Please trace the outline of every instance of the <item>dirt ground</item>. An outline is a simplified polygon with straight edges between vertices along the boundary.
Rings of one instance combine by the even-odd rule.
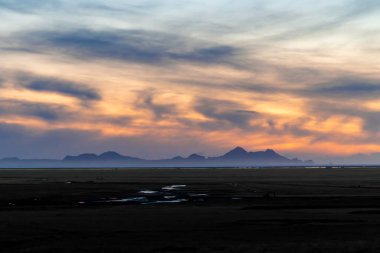
[[[0,252],[282,252],[380,252],[380,168],[341,169],[268,168],[264,169],[57,169],[0,170]]]

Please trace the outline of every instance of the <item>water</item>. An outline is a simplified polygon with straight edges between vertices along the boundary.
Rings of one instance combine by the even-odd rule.
[[[158,192],[159,191],[147,190],[141,190],[143,191],[139,191],[138,193],[143,194],[157,194]]]
[[[187,199],[177,199],[173,200],[161,200],[149,202],[143,203],[141,204],[147,204],[145,205],[152,204],[172,204],[186,202],[190,200]]]
[[[160,189],[167,191],[179,190],[179,189],[187,187],[187,185],[172,185],[170,186],[165,186]]]
[[[144,197],[132,197],[130,198],[121,198],[123,199],[112,198],[108,200],[95,201],[98,203],[117,203],[134,202],[143,202],[148,200]]]
[[[146,205],[153,204],[176,204],[188,202],[203,202],[207,201],[211,198],[208,193],[196,192],[191,192],[188,188],[187,190],[187,185],[181,185],[172,185],[164,186],[158,189],[146,189],[138,191],[134,194],[128,194],[127,196],[117,197],[113,197],[111,196],[107,198],[103,197],[97,200],[87,201],[81,201],[77,204],[86,205],[91,205],[108,204],[113,205],[118,204],[122,205],[135,204],[142,204]],[[231,196],[225,196],[225,198],[232,200],[239,200],[242,198]]]

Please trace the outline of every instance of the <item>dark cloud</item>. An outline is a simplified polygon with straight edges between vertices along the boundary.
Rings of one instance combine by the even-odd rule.
[[[103,117],[99,116],[95,118],[96,123],[97,122],[102,122],[107,123],[113,125],[121,126],[125,126],[132,122],[133,120],[132,118],[128,116],[112,117]]]
[[[59,120],[63,118],[67,118],[70,114],[63,106],[54,104],[49,104],[28,102],[15,100],[0,100],[0,115],[14,115],[28,117],[32,117],[40,119],[47,121],[55,121]]]
[[[194,110],[199,113],[215,122],[205,122],[206,127],[210,127],[221,126],[226,123],[235,127],[246,128],[250,126],[250,122],[251,120],[259,117],[260,115],[258,112],[245,110],[243,105],[231,101],[225,100],[210,99],[206,98],[201,98],[196,101],[194,105]]]
[[[325,84],[316,85],[316,87],[311,88],[307,90],[300,92],[312,96],[332,97],[348,99],[354,98],[361,99],[365,98],[378,97],[380,94],[380,81],[376,82],[371,80],[357,79],[340,79],[334,80],[329,82]]]
[[[367,79],[356,77],[344,76],[336,78],[324,76],[324,77],[320,79],[325,79],[329,80],[322,83],[315,78],[307,78],[302,80],[305,84],[294,86],[281,86],[279,85],[275,86],[260,84],[249,83],[231,84],[229,88],[244,91],[250,91],[255,93],[268,94],[284,94],[291,95],[307,99],[312,99],[316,98],[329,100],[334,99],[335,102],[339,103],[338,99],[345,99],[356,100],[373,98],[377,98],[380,94],[380,80]]]
[[[24,34],[16,39],[18,46],[15,48],[21,48],[25,47],[28,50],[38,50],[42,53],[49,51],[57,52],[70,55],[82,59],[113,59],[134,62],[140,62],[150,64],[159,63],[165,61],[187,61],[203,63],[215,63],[224,62],[235,54],[237,49],[233,47],[224,45],[211,45],[190,39],[164,33],[140,30],[115,30],[99,31],[84,29],[79,30],[63,31],[43,31]],[[27,44],[23,43],[27,40]]]
[[[79,110],[75,111],[63,105],[57,104],[43,103],[39,103],[17,100],[6,100],[2,99],[4,100],[0,100],[0,115],[17,116],[21,116],[25,118],[36,118],[44,121],[51,122],[61,122],[68,123],[72,121],[93,124],[104,124],[118,126],[125,126],[131,123],[134,120],[129,116],[112,116],[99,114],[95,116]]]
[[[21,74],[18,78],[19,83],[18,85],[24,88],[36,91],[49,92],[59,93],[60,94],[77,98],[84,101],[92,101],[101,99],[101,95],[94,89],[86,86],[82,84],[65,80],[54,78],[41,77],[30,75]]]
[[[212,46],[214,47],[203,48],[197,49],[191,52],[187,53],[178,53],[170,54],[170,58],[181,60],[193,61],[206,63],[211,62],[211,63],[216,62],[217,62],[224,59],[223,58],[232,56],[235,52],[235,48],[228,46]]]
[[[173,104],[167,104],[157,103],[155,100],[155,95],[156,95],[155,91],[151,89],[146,89],[148,90],[139,91],[138,94],[135,104],[136,109],[144,109],[148,110],[153,114],[155,118],[159,120],[169,115],[174,114],[176,113],[177,109],[175,105]]]

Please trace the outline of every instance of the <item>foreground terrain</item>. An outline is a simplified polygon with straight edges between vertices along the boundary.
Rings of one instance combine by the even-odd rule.
[[[267,168],[262,169],[82,169],[0,170],[0,238],[1,252],[336,252],[380,252],[380,168],[339,169]]]

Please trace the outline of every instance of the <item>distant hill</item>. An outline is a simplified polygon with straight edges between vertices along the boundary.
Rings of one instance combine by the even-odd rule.
[[[237,147],[232,150],[221,156],[214,159],[216,159],[224,161],[234,161],[238,162],[240,161],[249,162],[253,162],[261,164],[264,163],[280,163],[278,164],[286,163],[290,163],[294,162],[294,160],[290,160],[287,158],[277,153],[273,150],[272,149],[268,149],[264,151],[250,152],[248,152],[244,149],[240,147]]]
[[[75,156],[66,156],[63,160],[63,161],[70,162],[88,162],[90,161],[95,162],[114,161],[121,162],[121,161],[128,162],[132,162],[131,161],[135,162],[139,161],[143,161],[144,160],[138,158],[120,155],[119,153],[112,151],[108,151],[98,155],[91,153],[82,154]]]
[[[220,156],[212,157],[203,156],[195,153],[185,157],[178,156],[170,159],[152,160],[148,160],[135,157],[127,156],[122,155],[114,151],[108,151],[99,155],[91,153],[85,153],[73,156],[69,155],[60,160],[44,159],[20,159],[16,157],[0,159],[0,167],[9,167],[13,168],[18,167],[22,168],[25,167],[182,167],[228,167],[251,166],[266,166],[305,165],[312,164],[312,161],[303,161],[296,158],[292,159],[287,158],[270,149],[263,151],[249,152],[241,147],[237,147]]]

